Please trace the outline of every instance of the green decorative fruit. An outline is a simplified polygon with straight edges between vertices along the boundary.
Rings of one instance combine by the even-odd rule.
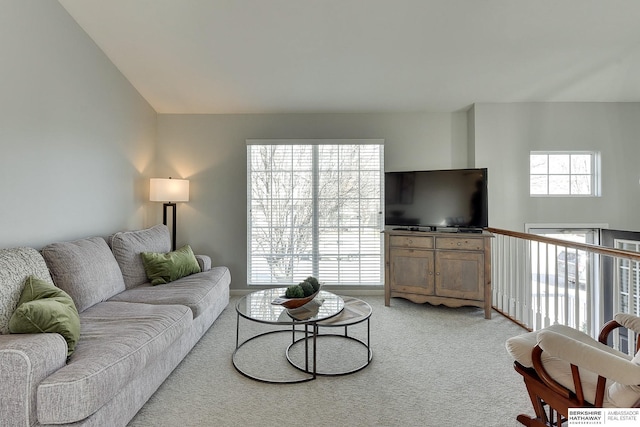
[[[318,281],[315,277],[311,276],[305,280],[305,281],[311,284],[315,292],[319,291],[320,285]]]
[[[313,294],[315,291],[313,287],[309,282],[305,281],[303,281],[297,286],[300,286],[302,289],[304,293],[304,297],[307,297]]]
[[[303,288],[299,285],[292,285],[287,288],[285,293],[285,297],[290,298],[301,298],[305,296]]]

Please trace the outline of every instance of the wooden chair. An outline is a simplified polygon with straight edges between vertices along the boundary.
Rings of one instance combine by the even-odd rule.
[[[524,414],[518,415],[517,420],[523,425],[532,427],[553,426],[561,426],[567,421],[569,408],[618,407],[624,408],[640,407],[640,341],[635,350],[635,358],[607,346],[609,334],[617,328],[626,328],[635,338],[640,330],[640,317],[624,314],[617,314],[614,319],[603,326],[597,341],[577,330],[561,325],[554,325],[539,331],[521,335],[508,340],[506,346],[515,359],[514,368],[523,378],[535,412],[534,418]]]

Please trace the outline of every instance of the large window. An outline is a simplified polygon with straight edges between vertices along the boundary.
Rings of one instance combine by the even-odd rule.
[[[381,285],[383,276],[382,245],[382,214],[383,140],[309,141],[247,140],[248,222],[248,284],[294,284],[311,275],[318,277],[320,281],[330,285]]]
[[[595,152],[538,152],[530,152],[530,195],[535,196],[599,196],[599,154]]]

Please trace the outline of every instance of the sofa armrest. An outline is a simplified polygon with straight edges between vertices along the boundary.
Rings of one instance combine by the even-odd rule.
[[[573,365],[590,371],[600,376],[617,382],[626,385],[635,385],[640,384],[640,366],[608,350],[605,346],[599,347],[592,346],[554,332],[548,331],[542,331],[538,333],[539,346],[547,353],[559,358]]]
[[[201,272],[209,271],[210,270],[212,265],[210,256],[205,255],[195,255],[197,260],[200,267]]]
[[[0,335],[0,390],[0,419],[12,426],[30,426],[36,424],[36,401],[37,389],[41,381],[65,365],[67,356],[67,343],[61,335],[54,333],[45,333],[41,334],[18,334]]]

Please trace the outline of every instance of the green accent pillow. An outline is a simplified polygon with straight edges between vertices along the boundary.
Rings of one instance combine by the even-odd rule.
[[[200,272],[200,267],[194,254],[190,246],[186,245],[173,252],[165,253],[143,252],[141,254],[146,274],[152,285],[165,284],[189,275]]]
[[[9,320],[9,332],[14,333],[60,333],[66,341],[68,346],[68,356],[72,355],[80,335],[80,321],[77,309],[71,297],[64,291],[45,281],[34,276],[29,276],[26,281],[16,309]]]

